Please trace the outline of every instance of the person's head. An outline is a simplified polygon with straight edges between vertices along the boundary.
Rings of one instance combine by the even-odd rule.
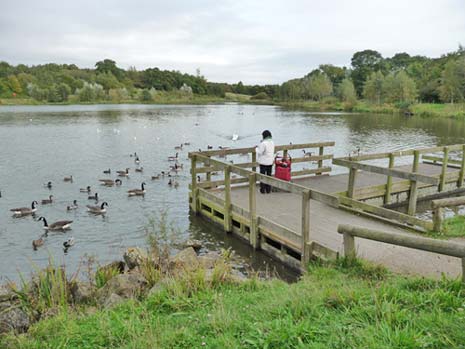
[[[272,135],[270,131],[268,130],[266,130],[262,132],[262,135],[263,139],[270,138],[272,137]]]

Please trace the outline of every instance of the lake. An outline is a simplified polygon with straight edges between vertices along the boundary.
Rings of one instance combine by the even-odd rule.
[[[215,105],[91,105],[69,106],[0,106],[0,249],[0,282],[6,279],[18,280],[18,271],[29,272],[32,265],[45,266],[50,255],[58,262],[75,271],[85,254],[95,256],[102,263],[119,258],[128,246],[145,246],[147,225],[150,217],[158,216],[161,210],[166,211],[169,218],[177,228],[181,239],[195,238],[203,241],[207,249],[231,248],[236,251],[238,266],[272,270],[285,275],[283,268],[262,254],[254,252],[246,245],[225,235],[222,231],[189,214],[188,203],[189,163],[187,152],[212,145],[216,150],[219,146],[242,147],[257,145],[263,129],[270,129],[276,144],[317,142],[327,140],[336,140],[335,156],[345,156],[358,148],[363,152],[379,152],[417,147],[465,143],[465,120],[343,113],[316,113],[283,109],[279,107],[232,104]],[[39,205],[36,217],[43,216],[50,222],[66,219],[73,220],[72,229],[65,233],[49,233],[43,246],[34,252],[30,243],[43,233],[42,223],[29,217],[13,218],[9,208],[29,206],[33,200],[39,201],[53,195],[55,199],[51,205]],[[174,147],[186,142],[191,144],[179,152],[179,161],[184,167],[176,179],[180,183],[178,188],[168,186],[168,178],[152,181],[151,176],[169,169],[172,164],[167,158],[176,154]],[[89,185],[109,205],[106,216],[92,216],[85,210],[85,204],[95,204],[78,190]],[[119,187],[104,187],[99,185],[98,178],[115,178],[115,170],[123,170],[130,167],[130,177]],[[127,190],[140,187],[141,182],[146,183],[147,194],[143,197],[127,197]],[[65,255],[62,244],[71,236],[76,240],[75,244]],[[140,157],[143,173],[135,173],[134,151]],[[79,208],[69,212],[65,208],[77,199]],[[70,175],[75,179],[72,183],[64,182],[63,178]],[[43,186],[48,180],[53,183],[52,190]],[[109,167],[112,171],[111,176],[101,173]],[[232,141],[232,134],[239,134],[238,141]],[[344,168],[334,167],[334,172],[344,172]]]

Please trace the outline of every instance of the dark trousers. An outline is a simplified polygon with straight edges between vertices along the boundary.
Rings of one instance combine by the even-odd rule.
[[[272,165],[260,165],[260,173],[266,175],[271,176],[272,174]],[[267,184],[261,182],[260,185],[260,192],[263,193],[270,193],[271,191],[271,186]]]

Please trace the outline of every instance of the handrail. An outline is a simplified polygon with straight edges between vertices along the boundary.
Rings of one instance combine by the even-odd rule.
[[[337,227],[337,232],[343,235],[344,255],[355,257],[356,255],[354,237],[362,238],[420,250],[441,254],[454,257],[461,258],[462,264],[462,281],[465,282],[465,244],[461,244],[454,242],[398,233],[391,233],[342,224]]]

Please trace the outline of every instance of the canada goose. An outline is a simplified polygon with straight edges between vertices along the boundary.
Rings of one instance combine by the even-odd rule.
[[[77,200],[73,200],[73,204],[69,206],[67,206],[67,211],[69,211],[74,210],[78,208]]]
[[[201,182],[201,178],[200,175],[197,175],[197,181],[200,182]]]
[[[86,188],[80,188],[80,192],[86,193],[90,193],[91,191],[91,186],[87,186]]]
[[[129,176],[129,168],[125,168],[127,169],[124,171],[117,171],[118,176],[122,177],[126,177]]]
[[[49,189],[52,189],[52,182],[50,181],[46,183],[45,182],[44,187],[45,187]]]
[[[145,195],[146,192],[145,187],[145,182],[144,182],[142,183],[141,184],[141,189],[132,189],[128,191],[128,196],[141,196]]]
[[[207,145],[207,149],[209,150],[213,149],[213,146],[211,145]]]
[[[222,150],[226,150],[231,148],[226,146],[221,146],[221,144],[218,148]]]
[[[25,207],[10,209],[11,212],[14,212],[14,215],[17,216],[23,216],[30,215],[34,214],[37,210],[36,205],[38,204],[37,201],[32,201],[30,209],[29,207]]]
[[[176,172],[181,169],[183,169],[183,164],[180,164],[176,162],[174,166],[170,166],[170,168],[172,171],[176,171]]]
[[[140,160],[138,156],[136,156],[135,160],[134,160],[136,164],[139,164],[140,162]]]
[[[174,149],[176,150],[182,150],[183,148],[183,144],[182,144],[178,146],[175,146]]]
[[[179,153],[177,151],[175,156],[169,156],[168,159],[170,161],[177,161]]]
[[[111,169],[107,169],[109,170],[104,170],[103,173],[106,174],[111,174]]]
[[[143,171],[143,167],[139,167],[141,168],[136,168],[135,171],[136,172],[142,173]]]
[[[121,185],[122,181],[119,179],[114,180],[110,179],[99,179],[99,180],[101,183],[101,185],[108,186],[112,186],[116,184],[117,185]]]
[[[66,182],[73,182],[73,176],[71,175],[67,177],[64,177],[63,181],[64,180]]]
[[[75,241],[73,237],[70,237],[68,240],[63,243],[64,250],[65,254],[67,252],[69,248],[75,244]]]
[[[119,186],[122,185],[122,181],[120,179],[116,179],[115,181],[115,185]]]
[[[43,245],[45,241],[44,240],[43,236],[39,237],[41,238],[32,241],[32,244],[33,250],[37,250],[37,248]]]
[[[43,228],[46,230],[63,230],[70,229],[70,226],[73,221],[68,220],[58,221],[48,225],[47,220],[42,216],[37,220],[45,222]]]
[[[100,206],[96,206],[86,205],[87,208],[90,213],[97,214],[102,214],[106,212],[106,210],[105,206],[108,206],[108,204],[107,202],[103,202]]]
[[[41,204],[51,204],[53,201],[53,195],[50,195],[48,199],[43,199],[41,202]]]
[[[88,196],[89,201],[90,200],[93,200],[98,201],[98,193],[93,194],[95,195]]]
[[[190,142],[184,142],[184,143],[185,146],[189,146],[190,144]]]
[[[157,175],[151,176],[152,181],[153,180],[157,180],[161,178],[159,177],[162,175],[158,174]]]
[[[304,149],[302,149],[303,154],[304,152],[304,157],[311,157],[313,153],[314,152],[306,152],[306,150]]]
[[[172,186],[176,188],[179,186],[179,183],[175,180],[170,179],[168,183],[169,186]]]

